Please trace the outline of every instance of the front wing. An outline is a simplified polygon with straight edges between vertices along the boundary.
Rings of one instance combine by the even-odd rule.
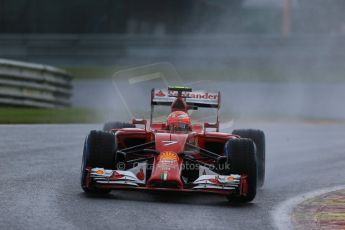
[[[118,190],[128,189],[133,190],[153,190],[170,191],[193,192],[213,193],[223,195],[234,195],[239,196],[246,195],[247,191],[247,176],[235,174],[227,175],[219,175],[208,169],[201,166],[199,171],[202,172],[196,180],[191,183],[186,184],[183,188],[178,188],[154,187],[146,184],[146,176],[145,163],[138,164],[138,166],[128,170],[110,170],[102,168],[87,168],[87,186],[91,183],[98,188],[104,188]]]

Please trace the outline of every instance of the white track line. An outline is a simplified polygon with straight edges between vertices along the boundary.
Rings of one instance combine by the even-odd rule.
[[[294,228],[291,222],[291,215],[294,208],[299,204],[306,200],[326,193],[333,192],[338,190],[345,189],[345,185],[341,186],[337,186],[329,188],[317,190],[299,195],[295,197],[289,199],[281,203],[277,206],[275,207],[271,213],[273,220],[274,225],[276,229],[283,230],[290,230],[294,229]]]

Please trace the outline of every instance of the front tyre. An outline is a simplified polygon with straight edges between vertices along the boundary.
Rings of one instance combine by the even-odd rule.
[[[260,130],[250,129],[237,129],[239,130],[235,130],[231,133],[239,136],[242,138],[248,138],[253,140],[256,146],[257,161],[258,169],[258,178],[257,183],[258,187],[262,187],[264,185],[265,177],[265,154],[266,156],[265,149],[265,136],[264,132]]]
[[[233,139],[229,140],[226,144],[225,150],[225,154],[228,159],[228,163],[230,166],[230,173],[232,174],[247,175],[247,181],[248,187],[247,194],[239,196],[229,196],[228,198],[230,202],[235,202],[244,203],[252,201],[256,197],[257,181],[257,171],[256,158],[255,147],[254,143],[251,139],[243,138]]]
[[[88,193],[108,193],[111,191],[108,189],[103,189],[97,188],[91,184],[88,186],[86,186],[86,177],[87,173],[86,168],[94,168],[96,167],[108,169],[115,169],[115,156],[116,146],[115,137],[113,134],[101,131],[96,131],[92,130],[86,138],[84,144],[83,155],[81,167],[81,186],[84,191]]]

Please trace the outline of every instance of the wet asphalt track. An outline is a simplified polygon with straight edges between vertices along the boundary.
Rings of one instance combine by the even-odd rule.
[[[262,128],[267,134],[267,174],[265,187],[258,191],[257,198],[250,204],[239,206],[230,206],[224,197],[201,195],[157,194],[117,191],[105,196],[88,196],[83,193],[79,185],[79,175],[83,140],[89,129],[98,129],[101,125],[4,125],[0,127],[0,229],[145,229],[274,229],[271,216],[271,212],[280,202],[302,193],[325,187],[345,184],[345,123],[312,123],[295,121],[255,122],[235,121],[234,128],[245,127]]]

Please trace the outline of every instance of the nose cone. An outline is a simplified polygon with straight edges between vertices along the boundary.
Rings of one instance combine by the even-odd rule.
[[[148,182],[148,185],[152,187],[169,188],[182,188],[183,184],[180,178],[180,176],[182,161],[179,157],[176,152],[170,151],[165,151],[160,153],[160,155],[156,157],[153,170],[151,177]]]
[[[158,152],[171,151],[177,153],[183,152],[184,151],[184,147],[188,138],[188,134],[181,134],[161,133],[156,133],[155,136],[156,150],[160,151]]]

